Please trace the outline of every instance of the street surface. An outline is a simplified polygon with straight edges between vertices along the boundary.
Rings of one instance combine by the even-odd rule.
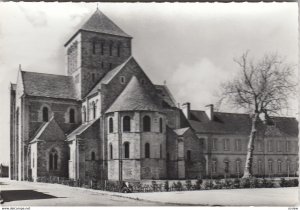
[[[70,187],[62,185],[56,184],[39,183],[25,182],[13,181],[6,178],[0,178],[0,189],[2,192],[2,196],[4,200],[3,206],[141,206],[141,205],[145,206],[162,205],[154,202],[141,201],[117,196],[112,193],[102,194],[101,195],[101,191],[91,190],[87,189]]]
[[[39,183],[12,181],[8,179],[0,178],[0,188],[4,202],[3,206],[151,206],[174,205],[192,205],[225,206],[284,206],[289,207],[298,206],[298,187],[284,188],[270,188],[248,189],[234,189],[210,190],[192,191],[170,192],[140,193],[122,193],[108,192],[88,189],[71,187],[58,184]]]

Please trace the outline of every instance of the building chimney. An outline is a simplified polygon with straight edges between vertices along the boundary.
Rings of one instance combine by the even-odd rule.
[[[209,119],[210,120],[212,121],[214,116],[214,105],[212,104],[207,105],[205,106],[206,108],[205,112],[207,116]]]
[[[187,102],[183,104],[182,105],[182,110],[187,119],[190,119],[190,104],[191,103]]]

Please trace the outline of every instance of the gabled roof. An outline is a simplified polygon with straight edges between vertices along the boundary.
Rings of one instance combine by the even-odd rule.
[[[114,76],[124,68],[130,60],[134,59],[134,58],[130,56],[128,59],[118,66],[106,73],[104,77],[99,81],[87,95],[88,96],[95,94],[98,90],[99,89],[101,88],[101,84],[106,84],[110,82],[110,80],[114,78]]]
[[[168,86],[162,85],[154,85],[157,91],[158,96],[164,101],[171,107],[176,107],[176,102],[174,98],[171,93],[167,87]]]
[[[106,113],[120,111],[134,111],[132,110],[141,111],[160,111],[159,107],[149,94],[139,82],[135,76],[133,76],[127,85],[122,92],[117,98],[106,112]]]
[[[176,136],[183,136],[190,128],[191,127],[187,127],[185,128],[181,128],[172,130],[178,135]]]
[[[85,131],[96,122],[100,120],[99,119],[98,117],[97,119],[95,119],[86,123],[82,124],[69,134],[67,135],[67,139],[70,140],[71,140],[76,136],[81,134]]]
[[[251,118],[249,114],[228,113],[218,112],[214,112],[214,116],[213,120],[209,120],[205,112],[206,111],[191,110],[191,116],[189,122],[193,129],[198,133],[205,133],[226,134],[249,135],[251,128]],[[272,117],[273,125],[264,124],[262,121],[259,121],[258,126],[258,132],[260,133],[264,132],[266,136],[275,135],[279,135],[283,134],[298,137],[298,123],[295,118]]]
[[[32,139],[31,143],[38,141],[50,141],[63,140],[65,139],[65,135],[63,131],[57,123],[54,118],[52,116],[48,122],[44,122],[38,130]]]
[[[22,71],[21,70],[24,87],[24,90],[25,94],[32,96],[38,96],[54,98],[71,99],[76,99],[76,93],[74,84],[73,79],[71,76],[58,75],[41,73]]]

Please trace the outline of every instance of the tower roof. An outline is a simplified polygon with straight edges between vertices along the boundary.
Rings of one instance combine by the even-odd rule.
[[[103,13],[97,8],[97,9],[91,16],[64,45],[65,47],[81,30],[94,32],[108,34],[112,35],[125,37],[132,38],[131,36],[127,34],[120,28],[111,20]]]
[[[97,8],[97,9],[88,20],[84,23],[80,29],[90,31],[108,34],[120,36],[131,37],[127,34],[120,28],[111,20],[103,13]]]
[[[160,111],[160,108],[147,92],[141,84],[140,84],[135,76],[133,76],[130,81],[122,92],[106,112],[106,113],[120,111]]]

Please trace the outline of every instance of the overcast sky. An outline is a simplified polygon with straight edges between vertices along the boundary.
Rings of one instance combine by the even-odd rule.
[[[129,4],[121,3],[99,3],[99,9],[103,12],[127,33],[133,36],[133,56],[155,84],[162,84],[165,79],[169,88],[178,102],[182,103],[187,101],[191,102],[192,109],[203,109],[206,104],[215,103],[217,99],[215,95],[221,82],[229,80],[236,71],[237,67],[233,60],[249,49],[251,55],[259,57],[265,53],[276,52],[285,57],[288,62],[297,65],[298,41],[297,21],[298,17],[297,3],[229,3],[225,4],[217,3],[183,3],[179,4],[161,3],[142,4],[136,3]],[[59,74],[64,74],[64,50],[63,45],[75,31],[96,9],[96,3],[2,3],[0,5],[0,92],[1,96],[0,111],[0,125],[1,137],[0,162],[9,163],[9,82],[16,82],[18,69],[18,65],[22,64],[22,70]],[[294,116],[297,112],[295,104],[288,114]],[[222,111],[228,111],[225,106]]]

